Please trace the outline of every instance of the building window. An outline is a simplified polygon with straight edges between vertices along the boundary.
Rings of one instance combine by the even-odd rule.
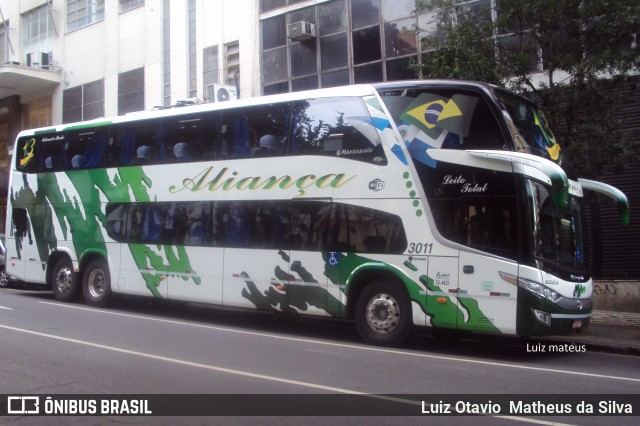
[[[92,82],[63,91],[63,123],[68,123],[88,120],[104,116],[104,81],[103,79]]]
[[[23,32],[23,50],[26,56],[36,52],[40,52],[50,56],[52,50],[53,28],[49,13],[48,6],[42,6],[24,14],[22,18]],[[30,63],[29,57],[26,61],[26,63]],[[38,65],[44,65],[40,61]],[[47,59],[47,64],[50,62]]]
[[[104,20],[104,0],[67,0],[67,31],[72,31],[97,22]]]
[[[134,8],[140,6],[144,5],[145,1],[143,0],[120,0],[120,8],[121,12],[123,12]]]
[[[130,112],[140,111],[144,110],[144,68],[139,68],[134,70],[119,74],[118,79],[118,114],[123,115]]]
[[[213,84],[219,83],[219,63],[218,46],[211,46],[203,49],[203,81],[205,89],[204,93],[206,98],[210,98],[208,88],[213,87]],[[206,99],[206,101],[213,101],[213,99]]]
[[[261,0],[260,9],[263,14],[261,21],[263,93],[268,94],[323,87],[414,78],[418,77],[415,64],[419,59],[419,54],[430,46],[418,44],[417,28],[425,27],[426,14],[415,14],[415,0],[333,0],[313,3],[294,0]],[[290,25],[300,21],[309,22],[315,26],[315,34],[305,37],[289,38],[288,30]]]
[[[239,51],[239,42],[236,41],[225,45],[225,84],[238,86],[239,82],[238,80],[240,75],[239,72],[240,68]]]

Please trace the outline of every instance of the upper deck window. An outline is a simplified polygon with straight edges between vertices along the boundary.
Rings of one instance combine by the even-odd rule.
[[[478,93],[464,90],[424,88],[383,90],[380,93],[414,159],[428,165],[435,164],[426,153],[426,149],[435,148],[464,149],[508,149],[497,120],[487,101]]]

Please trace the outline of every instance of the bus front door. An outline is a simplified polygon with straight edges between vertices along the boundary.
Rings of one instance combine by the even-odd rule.
[[[458,258],[454,257],[447,257],[433,256],[429,258],[427,288],[427,312],[428,318],[427,322],[432,326],[440,328],[456,328],[458,319],[462,314],[460,311],[460,305],[458,299]]]
[[[463,314],[458,320],[457,327],[460,329],[493,333],[515,333],[517,300],[517,287],[501,278],[500,273],[505,273],[516,277],[518,273],[518,266],[516,262],[462,250],[459,257],[460,279],[458,294],[460,310]]]

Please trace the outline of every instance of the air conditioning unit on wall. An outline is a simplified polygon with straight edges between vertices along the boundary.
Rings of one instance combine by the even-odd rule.
[[[229,85],[211,84],[206,86],[206,96],[208,102],[222,102],[237,99],[237,94],[236,87]]]
[[[299,21],[294,23],[289,24],[288,29],[288,36],[291,40],[298,41],[302,41],[311,39],[316,37],[315,24],[309,22],[303,21]]]
[[[40,52],[32,52],[27,55],[27,66],[29,67],[43,69],[49,69],[50,65],[50,57],[48,53]]]

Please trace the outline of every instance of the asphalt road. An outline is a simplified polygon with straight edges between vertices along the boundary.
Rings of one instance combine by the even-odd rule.
[[[536,352],[536,343],[517,338],[442,334],[421,330],[402,347],[391,349],[368,346],[361,341],[351,322],[285,317],[139,299],[120,299],[108,309],[96,309],[80,304],[57,303],[49,292],[0,289],[0,394],[235,394],[282,395],[282,405],[298,403],[292,395],[317,394],[343,395],[358,394],[386,394],[402,399],[401,403],[415,403],[416,417],[370,417],[365,420],[372,424],[451,424],[467,423],[471,418],[426,415],[421,413],[420,399],[436,403],[448,393],[461,399],[470,394],[505,394],[515,396],[526,394],[621,394],[636,395],[640,393],[640,357],[575,350],[562,353]],[[483,424],[543,423],[553,421],[569,424],[636,424],[637,417],[577,417],[541,416],[526,413],[516,417],[500,415],[472,419]],[[149,417],[39,417],[35,418],[3,417],[0,424],[102,424],[115,420],[123,423],[147,424]],[[215,424],[300,424],[300,418],[219,417]],[[304,424],[363,424],[362,417],[305,417]],[[213,418],[185,417],[180,423],[208,424]],[[155,423],[173,423],[169,418],[154,418]]]

